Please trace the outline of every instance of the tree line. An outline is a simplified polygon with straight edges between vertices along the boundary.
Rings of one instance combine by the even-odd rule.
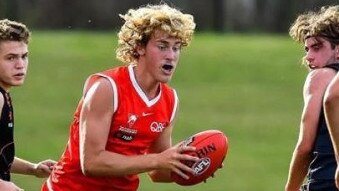
[[[297,15],[309,10],[317,10],[322,6],[338,4],[338,0],[122,0],[23,0],[0,0],[0,18],[6,18],[23,22],[32,28],[41,29],[66,29],[70,28],[90,30],[114,30],[120,27],[122,22],[118,14],[124,14],[129,8],[136,8],[143,5],[163,2],[176,7],[185,12],[193,15],[197,24],[197,30],[204,31],[233,32],[272,32],[285,33]]]

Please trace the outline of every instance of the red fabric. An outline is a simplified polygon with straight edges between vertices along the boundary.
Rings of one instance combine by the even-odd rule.
[[[108,70],[90,77],[86,85],[89,87],[102,75],[111,79],[115,82],[117,92],[113,93],[118,95],[117,100],[117,109],[112,118],[112,122],[109,135],[106,146],[106,150],[126,155],[140,155],[146,153],[149,146],[160,136],[162,129],[168,127],[171,121],[172,116],[175,111],[176,96],[173,89],[164,84],[161,84],[161,97],[154,103],[143,100],[138,88],[135,88],[130,78],[130,73],[128,67],[119,67],[119,68]],[[133,175],[121,177],[101,177],[99,178],[84,176],[80,169],[79,148],[79,116],[81,111],[82,99],[81,99],[76,110],[73,121],[70,128],[70,137],[65,150],[61,158],[53,170],[48,180],[50,191],[72,191],[76,190],[87,191],[106,191],[110,190],[119,191],[133,191],[137,190],[139,183],[139,179],[137,175]],[[47,191],[45,182],[41,190]]]

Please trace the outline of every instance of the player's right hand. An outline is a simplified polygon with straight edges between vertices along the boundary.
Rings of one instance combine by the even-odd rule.
[[[196,148],[191,146],[183,146],[179,144],[176,145],[166,150],[161,153],[159,153],[158,162],[160,168],[164,169],[168,169],[176,173],[186,179],[190,178],[183,172],[185,172],[194,173],[193,169],[189,167],[180,161],[191,161],[195,162],[200,159],[197,157],[182,153],[189,152],[194,152]]]

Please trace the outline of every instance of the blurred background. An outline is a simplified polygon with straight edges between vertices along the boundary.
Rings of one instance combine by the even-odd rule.
[[[229,139],[229,149],[224,168],[217,171],[214,178],[208,179],[207,183],[184,187],[173,184],[153,184],[145,174],[141,174],[141,182],[139,191],[159,190],[164,191],[273,191],[284,190],[290,159],[298,137],[300,117],[303,105],[302,94],[303,83],[308,71],[300,62],[304,54],[303,46],[294,42],[288,35],[289,26],[300,13],[311,10],[317,11],[321,6],[338,4],[338,0],[168,0],[160,2],[165,2],[193,15],[197,24],[197,31],[190,46],[182,50],[179,66],[170,85],[176,88],[180,101],[180,108],[178,118],[173,133],[173,142],[176,143],[200,131],[211,129],[217,129],[223,131]],[[11,93],[13,98],[15,111],[15,136],[17,156],[36,162],[49,158],[58,160],[64,149],[68,139],[69,126],[76,106],[81,94],[84,82],[90,74],[121,65],[115,57],[115,50],[117,43],[117,32],[123,22],[118,15],[123,14],[130,8],[135,8],[148,3],[157,3],[161,1],[131,0],[0,0],[0,18],[7,18],[25,23],[32,31],[32,40],[29,46],[29,54],[30,64],[25,84],[19,88],[12,88]],[[29,176],[14,175],[12,180],[26,191],[39,191],[44,180]]]
[[[291,22],[298,14],[307,10],[315,10],[324,5],[338,4],[338,0],[239,0],[165,0],[164,2],[177,7],[186,12],[194,15],[197,23],[197,28],[199,31],[242,32],[272,32],[285,33]],[[107,30],[116,29],[121,26],[121,19],[117,16],[124,13],[130,8],[136,8],[141,5],[149,3],[158,3],[160,0],[100,0],[98,1],[92,0],[0,0],[0,18],[8,18],[21,21],[34,28],[45,29],[64,29],[70,27],[78,29],[97,30]]]

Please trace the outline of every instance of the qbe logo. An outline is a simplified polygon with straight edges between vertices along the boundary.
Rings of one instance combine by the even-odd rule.
[[[162,132],[165,127],[165,123],[156,122],[152,122],[150,126],[150,130],[153,132],[157,132],[158,133]]]

